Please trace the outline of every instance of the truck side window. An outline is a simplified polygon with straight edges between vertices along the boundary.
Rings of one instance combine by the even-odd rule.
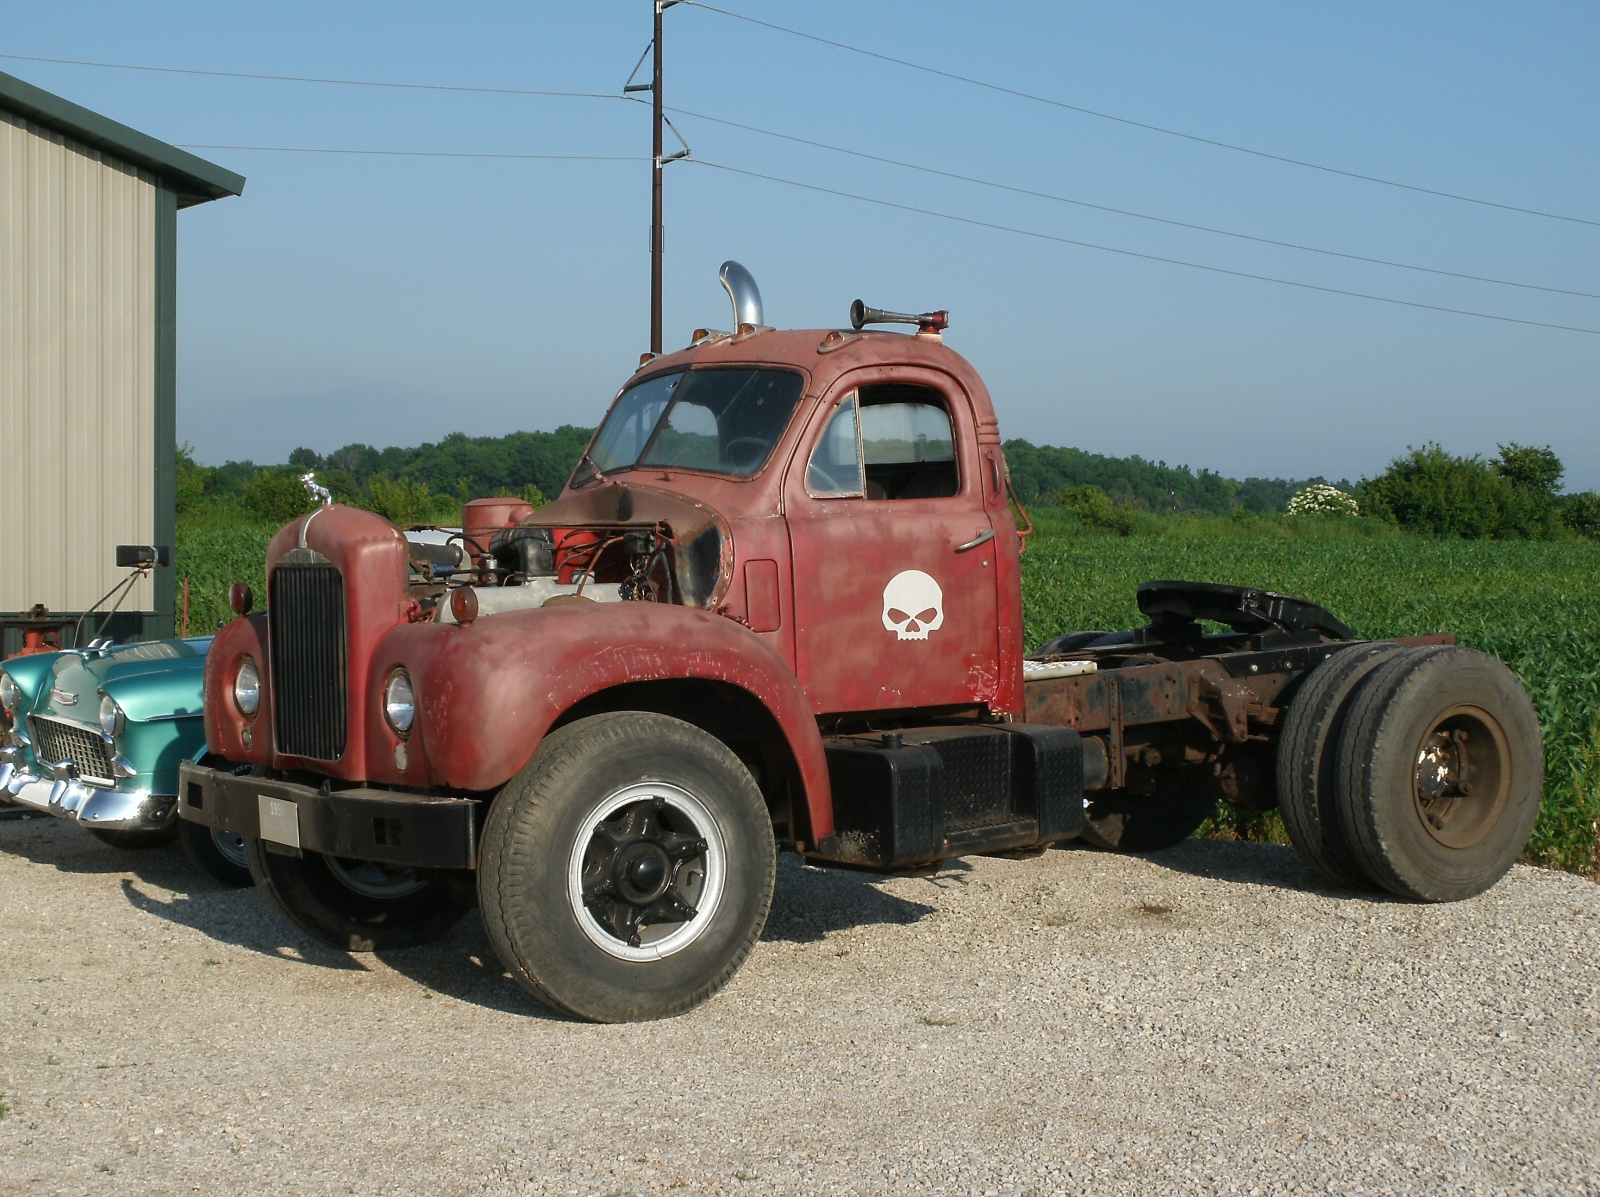
[[[860,426],[867,498],[888,500],[950,497],[960,492],[951,419],[938,393],[929,388],[899,384],[884,384],[860,389]]]
[[[864,492],[858,428],[857,395],[853,392],[841,400],[813,451],[806,472],[806,486],[809,493],[819,497],[860,497]]]

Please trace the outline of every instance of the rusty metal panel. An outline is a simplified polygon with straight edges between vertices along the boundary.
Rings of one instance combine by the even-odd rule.
[[[58,611],[83,611],[115,584],[122,572],[113,565],[116,543],[151,543],[155,533],[156,179],[11,113],[0,111],[0,462],[0,510],[5,521],[5,569],[0,571],[0,611],[17,611],[40,601]],[[151,582],[142,580],[122,604],[125,611],[151,611],[155,605]]]

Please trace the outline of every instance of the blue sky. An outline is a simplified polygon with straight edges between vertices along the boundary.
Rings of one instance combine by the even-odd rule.
[[[853,298],[896,309],[950,308],[950,340],[989,380],[1006,435],[1249,475],[1360,477],[1413,443],[1492,455],[1499,440],[1551,444],[1567,464],[1569,487],[1600,487],[1600,337],[1401,307],[1140,260],[803,191],[693,163],[667,170],[667,345],[727,318],[716,266],[732,256],[756,274],[774,324],[841,325]],[[282,460],[295,445],[394,444],[596,421],[648,342],[648,164],[322,155],[215,149],[198,152],[249,177],[246,195],[180,214],[179,431],[203,460]],[[1102,112],[1350,171],[1600,222],[1600,7],[1579,4],[1318,6],[914,0],[799,3],[721,0],[727,9]],[[668,105],[1030,190],[1345,253],[1600,295],[1600,228],[1421,195],[1177,139],[878,62],[684,4],[667,12]],[[650,36],[647,0],[594,0],[581,4],[174,4],[4,3],[5,53],[204,69],[491,87],[617,92]],[[0,68],[175,144],[641,156],[648,153],[648,109],[623,102],[358,88],[161,74],[0,59]],[[1322,286],[1536,321],[1600,329],[1600,301],[1429,275],[1254,244],[898,169],[683,117],[677,120],[697,159],[1069,239]]]

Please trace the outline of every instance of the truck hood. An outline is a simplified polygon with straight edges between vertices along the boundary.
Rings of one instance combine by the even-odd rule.
[[[676,580],[687,605],[701,609],[714,609],[727,590],[734,558],[730,521],[712,507],[683,494],[620,479],[570,491],[520,521],[521,526],[541,528],[658,529],[677,547],[674,556]]]

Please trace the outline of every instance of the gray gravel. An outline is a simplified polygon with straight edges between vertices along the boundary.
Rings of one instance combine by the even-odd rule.
[[[1430,908],[1321,890],[1284,847],[1198,841],[1143,859],[1067,849],[1032,860],[976,859],[926,879],[884,879],[783,863],[769,932],[727,992],[686,1018],[635,1027],[586,1026],[550,1015],[502,976],[475,915],[438,946],[375,957],[338,955],[287,929],[252,892],[225,891],[192,873],[178,850],[114,851],[67,824],[35,819],[0,822],[0,989],[12,1015],[0,1024],[0,1192],[52,1193],[813,1193],[1499,1192],[1600,1193],[1599,887],[1581,878],[1520,868],[1489,894],[1468,903]]]

